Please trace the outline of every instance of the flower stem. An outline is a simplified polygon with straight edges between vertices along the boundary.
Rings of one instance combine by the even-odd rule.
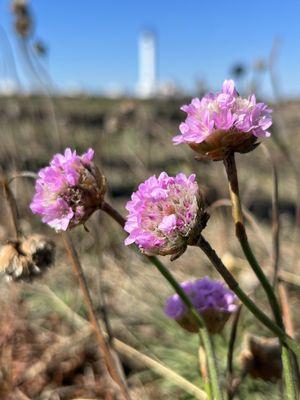
[[[295,381],[293,370],[292,355],[288,347],[284,344],[282,346],[282,351],[281,355],[283,370],[285,386],[287,398],[287,400],[297,400],[298,398],[298,394],[297,385]]]
[[[275,295],[272,285],[264,273],[253,252],[249,243],[245,227],[243,220],[243,216],[239,192],[239,188],[237,172],[234,153],[230,153],[224,161],[224,164],[229,184],[229,189],[232,206],[232,214],[235,225],[236,234],[244,253],[249,263],[265,291],[277,325],[284,331],[285,330],[279,303]],[[289,399],[296,399],[296,390],[290,357],[284,343],[283,342],[282,351],[283,372],[287,394]]]
[[[78,280],[83,296],[84,300],[88,313],[90,322],[95,332],[99,345],[100,357],[105,363],[111,376],[118,385],[123,396],[122,398],[129,400],[129,396],[125,385],[120,376],[109,349],[107,345],[96,315],[86,280],[76,251],[70,236],[67,232],[62,234],[63,239],[74,273]]]
[[[227,372],[226,376],[227,380],[227,396],[228,400],[232,400],[234,393],[233,383],[234,379],[234,371],[233,364],[234,348],[235,344],[237,335],[238,325],[240,318],[242,308],[242,304],[241,303],[238,307],[237,311],[235,313],[234,318],[232,324],[229,343],[228,347],[227,360]]]
[[[234,154],[230,154],[224,162],[229,184],[229,189],[232,206],[232,214],[235,225],[235,232],[244,253],[250,265],[263,287],[265,291],[269,301],[276,322],[282,329],[283,325],[280,308],[272,287],[268,279],[264,273],[251,249],[248,239],[243,219],[243,216],[240,199],[237,172]]]
[[[211,388],[214,400],[222,400],[223,398],[221,390],[219,386],[217,369],[215,357],[210,337],[203,320],[195,308],[187,295],[180,285],[163,263],[155,256],[146,256],[149,261],[153,264],[168,282],[179,296],[195,319],[199,328],[199,336],[205,350],[206,354],[209,373],[211,384]],[[112,207],[107,203],[105,201],[102,205],[101,209],[111,216],[123,229],[125,224],[125,219]]]
[[[229,272],[214,250],[201,234],[201,236],[198,245],[207,256],[228,285],[235,293],[239,297],[241,301],[258,320],[276,336],[288,345],[289,348],[300,358],[300,345],[288,335],[269,318],[265,313],[261,311],[239,286],[233,275]],[[108,214],[120,225],[124,227],[126,221],[124,217],[116,210],[105,202],[102,210]],[[154,257],[147,257],[151,263],[158,258]]]
[[[204,385],[205,390],[207,394],[208,400],[212,400],[211,388],[210,385],[208,372],[207,359],[205,351],[202,345],[200,345],[199,348],[198,353],[199,365],[200,371]]]
[[[197,322],[199,329],[199,335],[206,353],[208,366],[212,389],[213,396],[215,400],[222,399],[222,394],[219,387],[216,363],[213,349],[210,337],[203,320],[182,288],[173,276],[160,260],[157,257],[151,256],[146,257],[154,264],[159,271],[165,278],[173,288],[180,297],[191,313]]]
[[[13,229],[13,236],[15,240],[19,239],[20,233],[21,233],[19,224],[18,209],[16,200],[9,186],[9,184],[6,178],[2,176],[2,184],[4,195],[5,198],[9,209],[11,224]]]
[[[206,255],[216,269],[223,278],[229,287],[237,296],[241,301],[258,320],[263,324],[272,332],[293,351],[300,357],[300,345],[290,337],[275,323],[262,311],[255,304],[240,287],[238,283],[233,276],[227,269],[215,251],[205,239],[202,235],[201,235],[197,245]]]

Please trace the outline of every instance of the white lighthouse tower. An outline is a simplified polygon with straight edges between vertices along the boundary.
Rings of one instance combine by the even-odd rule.
[[[155,95],[157,89],[156,74],[156,39],[154,33],[148,30],[142,32],[139,41],[139,78],[137,88],[137,93],[139,97],[144,98],[148,98]]]

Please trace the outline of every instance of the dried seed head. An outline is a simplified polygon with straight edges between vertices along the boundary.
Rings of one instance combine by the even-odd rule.
[[[240,362],[244,370],[247,371],[252,378],[259,378],[266,381],[276,381],[281,378],[282,373],[281,352],[280,346],[278,338],[268,338],[256,336],[248,333],[245,338],[245,347],[240,356]]]
[[[31,257],[34,264],[41,269],[46,268],[52,265],[54,261],[55,251],[55,246],[53,241],[41,235],[35,234],[30,236],[23,241],[20,246],[21,251]]]
[[[18,34],[22,37],[25,38],[29,36],[32,31],[33,28],[33,24],[32,17],[28,4],[27,0],[13,0],[11,8],[13,13],[15,17],[15,29]]]
[[[42,274],[53,264],[55,248],[54,242],[41,235],[32,235],[27,238],[24,238],[17,241],[11,241],[7,244],[1,247],[0,252],[0,271],[7,276],[8,280],[20,281],[18,280],[30,281],[37,276]]]
[[[15,243],[10,243],[1,247],[0,252],[0,267],[2,272],[9,273],[10,275],[11,270],[12,270],[15,263],[15,259],[18,258],[19,254],[16,248],[16,247]]]
[[[37,40],[34,44],[34,49],[37,54],[42,57],[46,56],[47,54],[47,48],[45,44],[40,40]]]

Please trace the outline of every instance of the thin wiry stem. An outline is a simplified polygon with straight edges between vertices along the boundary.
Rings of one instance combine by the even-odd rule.
[[[169,368],[158,361],[139,351],[118,339],[113,339],[116,350],[125,357],[138,365],[145,366],[152,370],[157,374],[172,382],[183,390],[199,400],[207,400],[207,396],[205,392]],[[81,339],[85,339],[90,336],[92,328],[88,322],[73,310],[68,305],[46,286],[38,285],[38,289],[48,296],[50,300],[54,303],[59,314],[63,316],[73,326],[79,330],[75,335],[80,337]],[[46,354],[59,354],[70,345],[75,345],[76,341],[69,337],[49,347]],[[34,377],[41,373],[47,368],[48,362],[42,362],[38,361],[38,362],[31,367],[26,372],[26,379],[34,379]],[[32,286],[28,286],[27,289],[31,291],[33,290]],[[108,334],[104,332],[104,337]],[[35,367],[37,363],[39,368]],[[30,372],[34,370],[34,374]],[[49,359],[48,355],[46,358]]]
[[[32,61],[30,51],[28,47],[28,43],[25,38],[20,38],[19,43],[21,52],[29,72],[40,88],[43,92],[46,101],[48,106],[49,114],[53,127],[55,134],[55,138],[60,147],[62,147],[62,137],[60,134],[58,124],[55,107],[54,108],[53,100],[51,96],[51,93],[36,69]]]
[[[271,166],[272,170],[273,182],[272,205],[272,258],[273,280],[273,287],[275,287],[277,283],[278,279],[279,270],[280,252],[280,226],[279,203],[279,192],[278,175],[276,166],[274,161],[267,147],[262,144],[262,148]]]
[[[240,199],[237,172],[235,161],[234,153],[228,155],[224,162],[224,164],[227,175],[229,185],[229,189],[232,205],[232,214],[235,225],[236,235],[240,243],[244,253],[249,263],[260,282],[266,294],[277,324],[283,331],[285,330],[282,318],[280,307],[274,291],[268,279],[264,273],[252,250],[248,240],[243,220],[243,216]],[[281,341],[282,347],[282,354],[283,372],[287,397],[290,400],[296,400],[297,396],[297,389],[295,384],[290,351],[282,339]],[[277,278],[278,260],[275,260],[276,264],[276,276]],[[279,256],[279,241],[276,251],[277,251]]]
[[[29,178],[36,179],[38,176],[39,175],[31,171],[19,171],[21,172],[16,172],[10,176],[8,178],[8,184],[9,184],[14,180],[20,178]]]
[[[13,230],[13,235],[16,241],[19,237],[21,232],[20,229],[19,222],[18,209],[17,205],[16,200],[9,186],[8,182],[5,177],[2,177],[2,186],[4,194],[9,210],[10,217],[11,223]]]
[[[234,397],[232,395],[233,393],[233,389],[232,385],[234,377],[233,362],[234,347],[236,339],[238,325],[240,318],[242,307],[240,304],[234,316],[234,318],[232,324],[229,343],[227,357],[227,374],[228,386],[227,390],[228,400],[230,400]]]
[[[102,256],[103,248],[101,236],[101,233],[97,224],[95,235],[98,263],[100,272],[99,273],[99,280],[98,278],[99,286],[99,293],[100,307],[102,318],[106,331],[108,335],[108,341],[110,346],[113,347],[113,339],[114,337],[112,328],[110,322],[109,313],[106,301],[104,290],[104,286],[102,280],[103,261]],[[99,214],[99,223],[100,221],[100,212]]]
[[[283,341],[300,357],[300,345],[286,334],[281,328],[277,325],[262,311],[255,304],[243,291],[239,286],[238,283],[233,276],[227,269],[216,253],[205,239],[201,236],[198,245],[207,256],[228,285],[235,293],[239,297],[241,301],[257,319],[275,335]],[[101,208],[123,227],[126,221],[125,218],[109,205],[109,207]],[[147,257],[151,263],[158,258],[155,257]]]
[[[88,287],[79,258],[70,236],[67,232],[62,234],[63,239],[72,267],[74,273],[78,280],[83,296],[85,304],[87,309],[90,322],[95,332],[99,346],[100,357],[105,363],[107,367],[110,374],[115,381],[118,385],[122,394],[124,399],[129,399],[128,393],[124,383],[121,378],[116,367],[113,359],[105,340],[104,335],[99,324],[94,308],[91,297]]]
[[[237,173],[234,154],[232,153],[224,160],[224,164],[229,184],[229,189],[232,206],[232,214],[235,227],[235,232],[244,253],[251,267],[252,268],[266,293],[268,299],[277,324],[282,328],[283,325],[280,308],[272,287],[268,279],[265,275],[254,254],[249,243],[243,219],[243,215],[241,206]]]
[[[207,364],[207,360],[204,348],[200,345],[199,347],[198,354],[199,365],[200,371],[205,389],[206,392],[208,397],[208,400],[212,400],[211,394],[211,390],[209,380]]]
[[[294,338],[295,336],[295,330],[291,312],[288,295],[285,283],[280,280],[279,279],[278,285],[278,289],[279,297],[281,304],[284,322],[286,327],[286,330],[289,335]]]
[[[291,149],[288,132],[286,120],[281,110],[281,106],[277,111],[277,124],[280,129],[273,129],[272,135],[274,142],[277,146],[287,161],[289,165],[295,181],[296,197],[296,205],[293,238],[294,247],[293,262],[294,263],[298,257],[298,248],[300,225],[300,187],[299,170],[298,166],[294,161],[291,154]],[[278,83],[279,81],[276,75],[276,65],[281,44],[281,40],[279,37],[275,37],[271,49],[268,62],[268,69],[272,88],[276,103],[280,103],[282,99]]]
[[[294,333],[292,317],[288,301],[287,300],[287,295],[285,286],[283,282],[278,280],[280,269],[280,225],[279,202],[279,189],[277,168],[273,158],[267,147],[263,143],[262,148],[268,161],[271,164],[273,179],[272,208],[272,246],[273,250],[272,255],[273,285],[273,287],[278,289],[279,299],[283,316],[284,326],[288,328],[287,331],[294,338]],[[297,378],[299,382],[299,369],[297,359],[294,355],[287,350],[283,349],[283,357],[286,358],[284,366],[290,370],[292,374],[291,379]],[[290,377],[285,376],[286,384],[290,386],[291,390],[294,390],[296,397],[296,382],[290,381]],[[293,375],[292,360],[293,358],[295,374]],[[291,393],[289,397],[293,398]]]
[[[300,357],[300,345],[286,334],[287,333],[283,330],[266,315],[247,295],[244,291],[240,288],[238,283],[230,272],[225,266],[220,258],[215,251],[202,235],[201,236],[197,245],[206,255],[216,269],[223,278],[229,287],[237,296],[241,301],[257,319],[280,339],[284,342]]]

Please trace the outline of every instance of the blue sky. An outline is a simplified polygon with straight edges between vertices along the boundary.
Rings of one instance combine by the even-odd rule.
[[[212,1],[190,0],[116,0],[112,1],[96,0],[32,0],[31,4],[36,20],[36,37],[41,38],[49,47],[49,69],[54,81],[60,88],[65,89],[76,86],[93,91],[114,87],[134,88],[137,81],[137,39],[140,31],[145,27],[151,27],[158,34],[158,72],[160,81],[171,79],[188,88],[192,88],[196,79],[205,79],[210,87],[215,88],[229,75],[230,67],[233,63],[241,61],[251,66],[255,59],[268,56],[275,37],[281,37],[281,45],[277,69],[283,94],[288,95],[300,95],[300,2],[286,0],[253,1],[223,0]],[[0,24],[4,28],[15,48],[8,0],[0,0]],[[265,92],[270,93],[267,76],[265,82]],[[22,69],[18,63],[20,74]]]

